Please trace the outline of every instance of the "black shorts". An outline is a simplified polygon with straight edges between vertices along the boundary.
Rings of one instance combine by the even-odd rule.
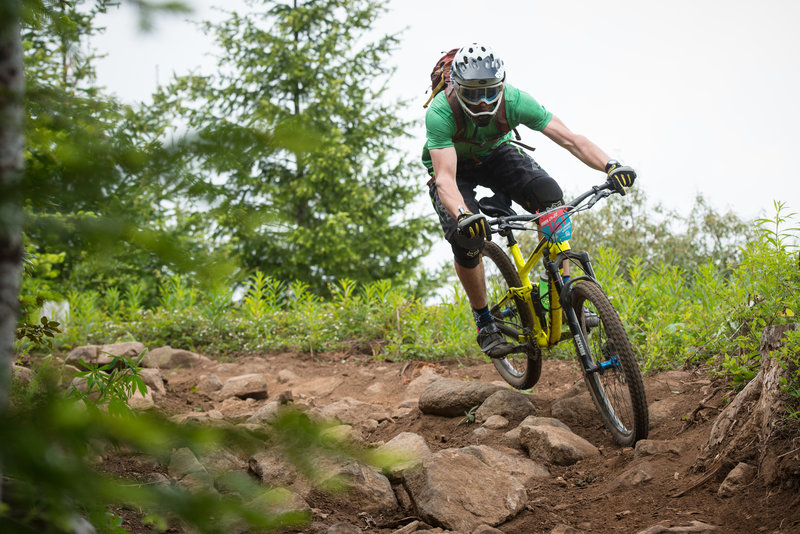
[[[458,161],[456,179],[458,188],[465,202],[465,208],[474,213],[479,212],[475,189],[479,185],[490,189],[496,193],[503,193],[530,213],[534,213],[563,204],[563,193],[557,182],[520,148],[513,145],[506,144],[496,149],[484,159],[479,162],[467,159]],[[460,265],[469,268],[473,268],[478,265],[484,240],[480,238],[467,238],[458,233],[456,220],[446,211],[439,198],[435,181],[431,181],[429,192],[434,206],[439,217],[444,236],[451,245],[456,262]]]

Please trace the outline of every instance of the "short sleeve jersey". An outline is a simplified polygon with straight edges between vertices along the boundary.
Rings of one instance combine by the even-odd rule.
[[[478,158],[488,155],[493,149],[513,139],[513,132],[509,132],[504,136],[484,146],[463,142],[454,143],[453,138],[457,130],[456,122],[445,92],[441,91],[434,98],[426,114],[426,142],[423,148],[422,159],[424,165],[432,172],[432,165],[429,150],[454,146],[459,159],[473,155]],[[504,93],[507,122],[512,129],[521,124],[537,131],[543,130],[551,120],[553,114],[548,111],[529,94],[506,83]],[[496,137],[500,134],[493,119],[486,127],[477,127],[465,116],[465,137],[479,143]]]

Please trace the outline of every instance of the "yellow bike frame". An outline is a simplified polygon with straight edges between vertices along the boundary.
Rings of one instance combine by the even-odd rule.
[[[570,250],[568,241],[557,243],[550,243],[543,237],[526,261],[519,246],[515,241],[509,248],[510,252],[522,284],[520,288],[509,288],[509,295],[503,300],[508,300],[515,297],[524,300],[530,310],[534,320],[534,338],[539,346],[543,348],[551,348],[561,340],[562,322],[561,304],[555,283],[550,279],[549,286],[550,301],[548,321],[548,325],[542,325],[533,305],[532,294],[534,290],[534,286],[530,278],[530,274],[534,268],[541,260],[547,250],[548,257]]]

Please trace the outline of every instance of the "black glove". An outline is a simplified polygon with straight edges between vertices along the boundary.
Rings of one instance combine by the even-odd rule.
[[[459,233],[470,238],[480,237],[491,240],[491,235],[488,229],[485,216],[482,213],[474,214],[472,212],[461,209],[457,220],[458,224]]]
[[[619,162],[615,160],[611,160],[605,165],[605,170],[608,176],[608,180],[613,187],[613,189],[622,195],[626,195],[625,187],[631,187],[633,184],[637,176],[635,171],[632,167],[624,166]]]

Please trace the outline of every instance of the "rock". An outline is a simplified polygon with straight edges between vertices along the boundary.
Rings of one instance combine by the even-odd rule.
[[[210,361],[208,358],[189,351],[178,349],[174,349],[168,346],[162,346],[148,352],[142,359],[141,366],[148,367],[165,369],[188,368],[193,368]]]
[[[503,531],[499,530],[488,525],[479,525],[476,529],[472,531],[472,534],[504,534]]]
[[[559,465],[571,465],[583,459],[599,454],[600,450],[584,439],[571,432],[555,426],[545,425],[541,426],[522,426],[520,433],[520,443],[532,459],[538,459]]]
[[[200,462],[190,448],[181,448],[174,451],[171,456],[168,468],[169,475],[175,480],[179,480],[190,474],[208,474],[205,468]]]
[[[281,403],[278,401],[271,401],[258,409],[246,422],[248,423],[263,424],[270,424],[275,421],[281,408]]]
[[[266,451],[252,455],[248,462],[249,470],[259,478],[265,485],[272,486],[291,486],[297,479],[298,475],[296,470],[292,465],[272,451]]]
[[[375,405],[357,400],[350,397],[344,397],[320,409],[321,415],[327,419],[335,419],[348,424],[358,424],[363,423],[369,420],[380,421],[388,420],[391,417],[384,407]]]
[[[634,457],[637,458],[662,454],[671,454],[677,456],[681,456],[687,453],[690,447],[686,442],[674,440],[641,440],[636,443]]]
[[[540,426],[544,425],[551,426],[557,426],[571,432],[570,428],[559,420],[553,418],[547,417],[528,416],[515,428],[505,433],[504,438],[515,446],[520,446],[520,433],[523,426]]]
[[[717,527],[713,525],[708,524],[697,521],[692,521],[689,525],[685,526],[666,527],[662,525],[656,525],[644,530],[638,532],[637,534],[706,534],[718,531]]]
[[[524,485],[526,485],[536,479],[549,477],[550,473],[548,469],[542,465],[537,463],[517,452],[512,452],[506,453],[485,445],[474,445],[457,449],[462,453],[474,456],[487,465],[496,470],[512,476]]]
[[[334,477],[344,482],[348,488],[347,498],[353,502],[358,502],[360,508],[365,511],[387,513],[400,508],[388,478],[372,468],[358,463],[349,463],[342,466],[335,472]]]
[[[302,388],[297,385],[297,389],[314,397],[321,398],[328,397],[338,389],[344,382],[341,378],[334,376],[329,377],[322,377],[310,380],[302,384]]]
[[[26,387],[33,379],[34,374],[32,370],[26,367],[14,364],[12,368],[12,379]]]
[[[166,395],[166,390],[163,378],[161,374],[157,369],[147,368],[143,368],[139,370],[139,375],[147,386],[149,387],[152,393],[152,397],[155,399],[163,399]]]
[[[221,390],[214,396],[220,400],[234,397],[242,399],[252,398],[255,399],[264,399],[268,397],[267,384],[263,375],[259,374],[247,374],[230,378],[225,382]]]
[[[484,421],[483,427],[492,430],[497,430],[505,428],[509,425],[509,421],[504,417],[500,415],[491,415]]]
[[[198,460],[207,472],[213,476],[217,477],[231,471],[244,471],[247,467],[247,463],[232,453],[224,449],[219,449],[200,456]]]
[[[550,534],[581,534],[581,531],[571,526],[563,524],[559,524],[550,531]]]
[[[405,474],[404,484],[415,504],[419,517],[428,523],[440,525],[446,529],[463,532],[470,532],[481,525],[496,526],[515,516],[524,508],[528,501],[525,487],[518,479],[502,470],[490,466],[479,459],[478,455],[455,449],[445,449],[426,457],[420,468]]]
[[[277,379],[280,384],[287,384],[291,383],[295,381],[300,377],[292,371],[285,369],[279,371],[277,375]]]
[[[402,432],[376,450],[379,454],[388,456],[394,463],[384,471],[391,478],[397,478],[407,471],[415,468],[421,465],[423,459],[431,454],[431,450],[422,436],[409,432]]]
[[[474,407],[479,406],[491,395],[503,387],[481,382],[468,382],[456,379],[440,378],[429,385],[419,397],[419,409],[424,413],[451,417],[462,415]]]
[[[251,501],[247,503],[247,507],[257,513],[267,516],[277,516],[293,512],[304,512],[311,516],[311,508],[300,495],[286,488],[272,488]]]
[[[220,378],[217,375],[213,374],[208,376],[204,376],[198,383],[196,387],[198,392],[209,395],[222,389],[223,388],[223,384]]]
[[[131,360],[135,363],[139,363],[140,355],[146,351],[145,345],[139,342],[127,342],[121,343],[102,345],[89,345],[77,347],[70,351],[67,356],[65,362],[72,364],[80,368],[87,368],[81,362],[89,363],[99,365],[106,365],[111,363],[115,357],[125,357]]]
[[[630,488],[638,486],[653,479],[654,477],[654,469],[651,464],[646,462],[633,465],[615,478],[609,484],[609,490],[614,491],[623,488]]]
[[[359,534],[363,531],[358,527],[348,523],[340,522],[332,525],[326,530],[326,534]]]
[[[723,498],[734,496],[751,483],[756,477],[758,470],[756,467],[745,463],[739,463],[728,474],[720,486],[718,491],[718,495]]]
[[[324,429],[320,433],[320,438],[323,443],[338,444],[344,444],[349,442],[360,441],[362,438],[361,433],[351,425],[341,424],[337,424]]]
[[[128,404],[131,409],[139,411],[144,411],[152,409],[155,407],[155,403],[153,399],[153,394],[151,389],[148,386],[144,395],[137,390],[132,395],[128,400]]]
[[[418,399],[419,397],[431,383],[442,378],[442,377],[429,368],[424,368],[418,377],[411,381],[407,386],[403,398],[405,401]]]
[[[565,397],[563,396],[554,402],[551,408],[551,416],[567,424],[578,425],[583,421],[589,420],[593,418],[599,418],[590,394],[587,391],[576,395]]]
[[[520,421],[531,415],[535,412],[534,406],[526,396],[516,391],[508,389],[502,389],[491,394],[481,405],[476,412],[476,421],[480,423],[486,421],[491,415],[498,415],[510,420]]]

